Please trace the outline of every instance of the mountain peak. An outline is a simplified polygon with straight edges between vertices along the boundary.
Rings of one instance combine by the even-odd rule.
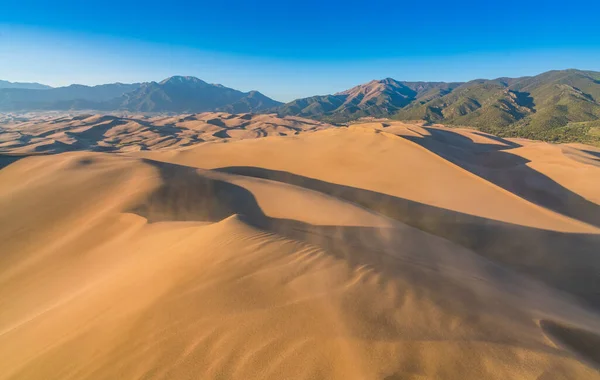
[[[387,90],[394,90],[405,87],[401,82],[399,82],[392,78],[386,78],[379,80],[373,80],[367,83],[359,85],[345,91],[343,91],[335,95],[342,95],[357,96],[361,94],[368,97],[379,96],[383,92]]]
[[[400,83],[396,80],[390,77],[389,77],[382,79],[378,81],[379,83],[386,84],[394,84],[396,85]]]
[[[266,96],[262,94],[262,93],[256,90],[252,90],[247,93],[248,98],[249,97],[266,97]]]
[[[217,84],[210,84],[195,77],[187,76],[172,76],[160,82],[141,87],[137,90],[126,94],[125,99],[120,107],[134,111],[147,112],[167,112],[190,113],[230,109],[236,112],[254,112],[280,105],[280,103],[264,96],[240,91]]]
[[[172,76],[168,78],[167,78],[160,82],[161,85],[169,84],[173,85],[180,84],[206,85],[207,83],[196,77],[190,76]]]

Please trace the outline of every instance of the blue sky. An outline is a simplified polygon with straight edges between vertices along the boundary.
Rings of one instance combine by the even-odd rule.
[[[160,80],[172,75],[193,75],[205,80],[244,90],[256,89],[278,100],[287,101],[299,97],[336,92],[373,79],[391,77],[401,80],[428,80],[461,81],[478,78],[530,75],[552,69],[573,68],[600,70],[600,31],[597,21],[600,11],[599,1],[428,1],[236,1],[94,1],[2,0],[0,15],[0,79],[15,81],[35,81],[56,86],[74,83],[92,84]]]

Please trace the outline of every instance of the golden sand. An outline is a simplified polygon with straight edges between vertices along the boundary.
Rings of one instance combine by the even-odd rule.
[[[0,135],[0,297],[0,379],[378,379],[599,379],[600,299],[600,154],[592,147],[504,139],[470,130],[389,122],[339,127],[297,118],[278,118],[272,115],[231,115],[219,113],[166,118],[91,116],[36,118],[3,126]]]

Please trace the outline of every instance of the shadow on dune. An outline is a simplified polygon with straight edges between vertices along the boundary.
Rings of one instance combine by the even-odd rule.
[[[541,320],[540,325],[544,332],[555,341],[580,355],[584,358],[588,360],[600,370],[600,336],[592,332],[574,327],[568,326],[564,324],[549,320]]]
[[[198,221],[213,222],[222,220],[234,214],[241,214],[257,222],[264,221],[264,216],[253,195],[247,190],[242,187],[223,181],[205,177],[198,174],[195,168],[147,160],[143,160],[159,169],[163,183],[161,187],[152,193],[147,200],[129,211],[147,218],[149,222],[174,221]]]
[[[163,137],[171,137],[178,136],[184,129],[178,127],[174,124],[170,123],[159,126],[153,124],[153,123],[145,121],[141,119],[129,118],[123,118],[127,123],[131,122],[136,123],[146,128],[146,129]],[[204,140],[199,139],[195,139],[200,142]]]
[[[226,128],[227,128],[227,125],[219,118],[212,118],[214,119],[210,119],[206,120],[206,123],[214,125],[219,127]]]
[[[597,152],[589,150],[581,150],[584,152],[594,157],[595,160],[600,161],[600,152]]]
[[[113,128],[119,126],[124,125],[128,122],[119,118],[115,118],[111,120],[106,122],[101,122],[90,124],[85,124],[82,126],[90,126],[90,128],[85,131],[81,132],[73,132],[69,130],[65,131],[66,135],[73,137],[83,142],[87,142],[91,146],[95,146],[100,141],[104,139],[107,132]]]
[[[506,300],[494,299],[478,296],[471,287],[472,281],[460,282],[446,274],[447,267],[464,267],[469,279],[473,274],[468,271],[473,264],[473,255],[451,255],[455,251],[445,252],[427,252],[430,239],[427,235],[408,233],[399,234],[396,228],[353,227],[343,226],[317,226],[294,220],[269,217],[263,213],[253,194],[243,187],[202,175],[196,168],[148,160],[144,161],[159,169],[163,184],[138,205],[128,211],[147,218],[149,222],[176,221],[201,221],[218,222],[232,215],[236,215],[249,225],[274,234],[322,248],[328,254],[341,259],[351,268],[365,270],[365,266],[380,276],[382,296],[391,296],[384,285],[390,281],[400,281],[404,284],[392,296],[385,309],[375,310],[361,316],[361,320],[345,319],[346,333],[360,339],[388,341],[478,341],[510,346],[521,347],[560,356],[565,354],[530,337],[519,336],[507,332],[505,323],[512,324],[516,319],[526,324],[534,324],[526,311],[508,304]],[[429,300],[450,314],[465,319],[470,325],[468,336],[440,336],[436,333],[416,332],[409,328],[403,328],[389,316],[392,311],[401,309],[407,297],[418,300]],[[512,272],[487,261],[484,266],[477,265],[478,273],[486,273],[487,278],[494,278],[496,283],[510,283],[515,277]],[[349,295],[336,300],[341,306],[358,310],[370,310],[369,297],[353,297]],[[511,316],[506,319],[482,319],[478,316],[483,310],[497,316]],[[440,260],[431,259],[437,255]],[[403,256],[404,251],[411,253]]]
[[[225,129],[218,131],[211,135],[218,138],[227,139],[231,137],[228,133],[228,129]]]
[[[185,130],[172,124],[167,124],[159,127],[141,119],[128,118],[106,115],[92,121],[84,122],[74,126],[68,125],[41,133],[35,137],[47,137],[62,132],[67,136],[75,140],[73,143],[68,144],[57,141],[39,146],[35,151],[56,153],[70,151],[89,150],[103,152],[114,152],[125,146],[133,144],[139,144],[142,150],[147,150],[146,141],[134,138],[137,133],[141,135],[145,132],[149,132],[164,138],[173,139],[179,141],[183,138],[179,135]],[[132,131],[123,130],[113,135],[106,135],[114,128],[124,126],[131,123],[139,124],[139,128]],[[190,140],[181,146],[187,146],[205,141],[197,136],[187,134],[186,139]],[[22,135],[18,140],[24,145],[28,144],[33,135]],[[53,122],[62,122],[72,120],[68,118]],[[73,131],[87,127],[85,131]],[[113,145],[104,145],[100,143],[108,143]],[[87,115],[83,119],[91,116]]]
[[[503,149],[517,148],[521,146],[520,144],[513,142],[497,136],[493,135],[491,135],[476,131],[472,131],[471,133],[491,140],[496,141],[507,146]],[[486,145],[491,146],[491,143]]]
[[[18,161],[23,158],[27,157],[27,155],[16,155],[0,154],[0,170],[8,166],[13,163]]]
[[[542,281],[551,286],[579,297],[594,308],[600,309],[600,235],[588,234],[564,233],[533,228],[488,219],[432,206],[409,200],[367,190],[322,181],[285,172],[253,167],[227,167],[215,170],[222,172],[272,180],[287,183],[320,192],[349,201],[429,233],[442,237],[474,251],[487,259],[518,272]],[[360,239],[361,230],[357,228],[347,228],[337,227],[332,233],[349,242]]]
[[[596,226],[600,227],[600,206],[567,189],[543,174],[527,166],[529,160],[513,154],[506,151],[521,146],[501,138],[479,134],[505,144],[505,146],[475,143],[465,136],[449,131],[424,127],[432,136],[424,135],[420,137],[407,136],[403,137],[420,145],[449,161],[521,197],[539,205]]]
[[[91,126],[91,130],[81,133],[83,135],[88,135],[88,139],[96,140],[107,130],[115,126],[124,124],[126,123],[114,116],[106,115],[92,122],[86,122],[76,126],[74,128],[82,128]],[[36,135],[36,137],[47,137],[60,132],[65,132],[67,135],[72,134],[77,135],[77,133],[72,133],[70,132],[74,127],[69,125],[65,125],[59,128],[49,130]],[[53,124],[70,121],[70,118],[56,120],[51,122]],[[102,130],[102,132],[98,131]]]

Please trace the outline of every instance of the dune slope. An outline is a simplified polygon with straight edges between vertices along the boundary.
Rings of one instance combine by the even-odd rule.
[[[4,158],[0,180],[0,379],[432,379],[600,379],[596,342],[600,339],[599,299],[600,235],[595,221],[576,207],[584,202],[597,206],[592,180],[571,180],[598,170],[582,147],[570,146],[565,153],[536,154],[536,146],[463,131],[447,132],[445,150],[437,150],[442,140],[435,128],[397,123],[324,130],[292,136],[205,143],[188,147],[131,153],[79,152]],[[534,164],[553,183],[564,183],[577,198],[550,204],[528,192]],[[500,180],[515,169],[522,164],[525,179],[516,191]],[[520,151],[530,162],[514,164],[503,150]],[[547,189],[559,195],[567,190]]]

